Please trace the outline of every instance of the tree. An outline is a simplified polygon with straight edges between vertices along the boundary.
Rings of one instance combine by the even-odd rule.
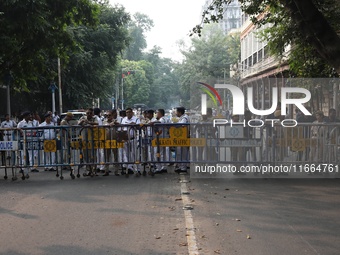
[[[67,65],[63,76],[66,77],[64,83],[65,90],[64,92],[70,104],[69,108],[80,107],[89,107],[93,99],[100,98],[107,101],[112,97],[115,85],[116,73],[115,69],[118,69],[120,56],[121,52],[127,47],[128,39],[126,26],[130,19],[129,14],[125,12],[125,8],[119,7],[101,6],[99,16],[99,25],[94,29],[82,26],[73,28],[76,41],[79,47],[77,52],[70,52],[69,59],[69,64]]]
[[[224,80],[229,78],[229,73],[230,65],[238,62],[240,55],[240,45],[239,34],[229,35],[230,36],[224,35],[222,30],[215,24],[210,25],[205,27],[200,37],[191,39],[191,46],[186,50],[182,50],[182,54],[186,57],[183,63],[178,66],[176,71],[180,77],[180,84],[182,99],[184,102],[193,101],[194,97],[199,95],[199,89],[192,89],[198,81],[205,82],[210,84],[214,84],[219,80]]]
[[[56,75],[56,72],[50,72],[46,63],[50,57],[62,56],[65,49],[74,48],[74,41],[70,32],[67,28],[70,25],[75,25],[80,24],[90,26],[96,26],[98,19],[97,19],[99,4],[89,0],[72,0],[66,1],[60,0],[46,1],[48,0],[26,1],[21,1],[9,0],[0,2],[0,38],[1,42],[0,47],[0,77],[4,77],[4,75],[10,73],[13,77],[16,86],[26,88],[27,80],[37,80],[40,74],[46,72],[49,80]]]
[[[153,22],[147,15],[140,13],[135,13],[133,16],[133,20],[130,22],[129,27],[129,31],[130,43],[125,53],[124,58],[128,60],[138,61],[142,59],[143,55],[143,51],[147,46],[146,40],[145,37],[145,32],[147,32],[154,26]]]
[[[274,24],[273,29],[268,29],[269,33],[268,36],[270,39],[272,47],[277,54],[283,54],[285,45],[307,45],[313,48],[323,60],[333,67],[338,74],[340,73],[340,38],[337,33],[340,27],[339,19],[340,5],[338,1],[330,0],[323,1],[311,0],[260,0],[258,1],[240,0],[243,11],[251,16],[254,23],[260,25],[269,23]],[[202,27],[202,23],[216,22],[223,18],[224,5],[230,3],[230,0],[215,0],[203,13],[202,18],[202,22],[193,29],[192,34],[196,33],[201,34]],[[279,34],[277,26],[285,27]],[[258,15],[266,13],[263,18],[259,20]]]
[[[143,60],[139,61],[122,60],[121,64],[123,72],[125,71],[132,70],[134,74],[127,75],[122,78],[123,80],[124,105],[127,107],[131,107],[135,104],[139,103],[143,103],[147,105],[149,104],[150,94],[150,78],[153,77],[153,70],[152,65],[148,62]]]
[[[156,108],[169,108],[174,107],[178,105],[179,98],[178,93],[179,89],[177,76],[173,73],[175,64],[171,59],[167,58],[161,58],[160,55],[162,51],[160,47],[154,46],[150,51],[144,54],[144,59],[152,64],[153,68],[153,77],[151,85],[150,98],[149,106]]]

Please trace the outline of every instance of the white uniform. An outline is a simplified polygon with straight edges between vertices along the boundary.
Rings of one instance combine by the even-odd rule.
[[[18,123],[17,128],[33,128],[33,122],[31,121],[27,121],[24,119]],[[28,151],[28,164],[29,166],[33,166],[34,162],[33,155],[33,151],[35,151],[31,148],[27,148],[26,146],[26,151]],[[24,130],[26,131],[22,131],[26,134],[26,141],[28,142],[33,141],[33,138],[34,132],[29,130]],[[20,151],[21,157],[21,162],[22,166],[24,166],[26,165],[26,161],[24,156],[26,155],[26,152],[22,150]],[[22,169],[27,173],[29,169],[28,168],[24,168],[26,169]]]
[[[99,170],[104,171],[105,167],[105,165],[101,164],[101,163],[105,161],[104,158],[104,150],[100,148],[98,149],[97,150],[97,162],[99,165]],[[98,126],[102,126],[103,124],[103,120],[100,116],[96,115],[94,115],[94,119],[95,117],[98,123]]]
[[[10,128],[14,128],[18,125],[17,124],[15,121],[11,120],[8,121],[6,120],[2,122],[0,126],[2,128],[6,128],[6,129]],[[12,141],[13,139],[13,131],[11,130],[5,130],[4,132],[3,130],[4,137],[4,141]],[[9,150],[7,153],[7,156],[10,156],[11,154],[11,153]]]
[[[160,162],[167,161],[169,161],[169,147],[161,147],[159,148],[160,158]],[[156,163],[156,171],[161,171],[166,170],[166,164],[164,163]],[[158,123],[165,124],[170,123],[169,119],[163,116],[158,120],[157,121]],[[163,127],[159,129],[163,130],[162,131],[162,135],[161,133],[160,138],[163,137],[161,138],[167,137],[168,128],[167,127]],[[158,161],[157,154],[157,147],[154,147],[154,156],[155,161]]]
[[[1,123],[1,128],[13,128],[17,126],[17,123],[15,121],[11,120],[8,121],[6,120]],[[12,137],[13,131],[9,130],[7,130],[3,132],[4,134],[4,141],[11,141],[12,139]]]
[[[189,148],[187,147],[177,147],[176,153],[176,157],[177,161],[184,161],[188,160],[189,154]],[[182,123],[185,124],[190,123],[190,120],[188,115],[184,114],[179,118],[178,123]],[[188,164],[186,163],[179,163],[178,165],[181,171],[186,171],[187,169]]]
[[[124,126],[123,130],[128,132],[129,141],[128,141],[124,143],[123,154],[123,162],[131,162],[136,160],[135,155],[136,155],[137,143],[136,138],[137,140],[136,133],[134,129],[135,128],[125,127]],[[136,116],[132,116],[129,120],[127,116],[122,119],[122,125],[128,125],[133,123],[138,124],[140,124],[140,120]],[[126,168],[132,170],[136,170],[135,165],[130,163],[131,164],[124,164],[123,167],[128,167]]]
[[[50,166],[49,168],[51,169],[53,168],[52,165],[56,164],[55,163],[55,152],[44,152],[44,156],[43,160],[45,167],[45,170],[49,169],[45,166]],[[56,134],[55,129],[43,129],[45,130],[41,130],[43,134],[42,137],[43,140],[53,140],[56,138]],[[38,126],[43,127],[53,127],[55,126],[53,122],[49,123],[49,124],[44,121]]]

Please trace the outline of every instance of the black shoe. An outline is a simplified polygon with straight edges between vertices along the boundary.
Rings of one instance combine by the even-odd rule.
[[[107,172],[102,175],[104,176],[109,176],[109,173]]]
[[[56,171],[56,169],[52,168],[50,168],[49,171]]]
[[[176,173],[180,173],[181,171],[182,170],[178,168],[174,170]]]
[[[132,169],[128,169],[128,174],[134,174],[134,171]]]
[[[100,173],[105,173],[105,170],[100,170]]]
[[[168,173],[167,169],[163,169],[162,168],[161,173]]]
[[[30,172],[39,172],[39,170],[35,168],[30,170],[32,171]]]
[[[161,174],[163,172],[160,170],[158,170],[153,173],[155,174]]]
[[[125,170],[121,171],[121,175],[125,175],[127,173],[124,171]]]

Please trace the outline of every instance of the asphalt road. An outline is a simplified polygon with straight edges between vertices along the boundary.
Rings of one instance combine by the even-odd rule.
[[[45,254],[49,255],[60,254],[160,254],[260,254],[340,254],[340,179],[190,179],[186,176],[180,176],[172,172],[154,177],[119,177],[113,176],[83,177],[73,180],[66,174],[64,180],[57,179],[54,172],[31,173],[30,179],[22,181],[0,180],[0,255]],[[193,231],[189,231],[188,211],[192,217]],[[182,210],[188,202],[191,210]],[[183,195],[183,186],[188,193]],[[191,181],[186,184],[183,180]]]

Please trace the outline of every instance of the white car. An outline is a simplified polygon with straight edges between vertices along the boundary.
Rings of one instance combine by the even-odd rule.
[[[69,113],[70,111],[73,115],[73,117],[71,121],[70,120],[71,125],[78,125],[78,121],[81,117],[86,115],[86,112],[84,111],[74,111],[70,110]],[[60,120],[64,119],[67,113],[65,112],[60,115]]]

